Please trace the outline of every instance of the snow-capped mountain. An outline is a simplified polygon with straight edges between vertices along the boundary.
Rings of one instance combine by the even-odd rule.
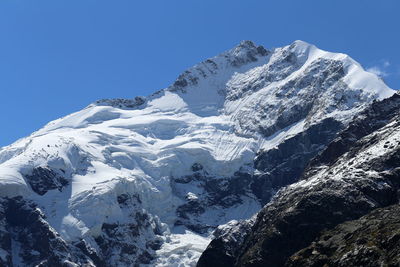
[[[394,93],[376,75],[367,72],[347,55],[327,52],[301,41],[297,41],[285,47],[268,50],[249,41],[244,41],[232,49],[192,67],[179,76],[173,85],[149,96],[130,99],[108,99],[97,101],[82,110],[52,122],[30,136],[0,150],[0,189],[2,218],[0,232],[0,263],[12,266],[57,265],[120,266],[147,265],[166,266],[194,266],[211,239],[211,232],[218,226],[233,220],[248,219],[262,208],[281,187],[296,182],[311,159],[324,149],[350,121],[374,100],[387,98]]]

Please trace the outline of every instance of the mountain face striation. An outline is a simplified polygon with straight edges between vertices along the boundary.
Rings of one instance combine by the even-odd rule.
[[[195,266],[201,256],[198,266],[261,266],[267,262],[272,265],[282,265],[297,251],[311,245],[323,229],[333,227],[345,221],[356,219],[375,208],[394,204],[397,200],[397,169],[389,167],[397,158],[396,128],[399,97],[376,76],[367,72],[347,55],[327,52],[299,40],[285,47],[268,50],[249,41],[244,41],[232,49],[198,64],[182,73],[172,85],[149,96],[130,99],[108,99],[100,100],[75,113],[51,122],[28,137],[0,149],[0,265],[11,266]],[[300,262],[306,250],[290,260]]]

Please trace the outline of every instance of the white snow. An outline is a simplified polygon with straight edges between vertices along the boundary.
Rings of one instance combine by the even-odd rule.
[[[157,259],[155,263],[156,266],[165,267],[185,267],[189,266],[192,267],[196,266],[197,261],[201,254],[206,248],[211,239],[210,237],[204,237],[185,229],[179,228],[181,229],[175,229],[176,234],[173,234],[169,236],[167,241],[163,245],[160,250],[157,251]]]

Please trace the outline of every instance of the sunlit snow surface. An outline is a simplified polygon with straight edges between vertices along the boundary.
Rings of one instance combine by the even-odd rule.
[[[172,192],[170,177],[181,177],[192,173],[192,165],[199,162],[210,175],[217,177],[230,177],[241,168],[252,168],[255,155],[260,149],[272,149],[287,138],[328,117],[333,117],[345,123],[351,119],[352,115],[374,99],[387,97],[394,93],[378,77],[363,70],[361,66],[346,55],[326,52],[304,42],[298,41],[290,45],[247,60],[249,50],[256,49],[246,43],[189,69],[183,77],[193,82],[181,87],[173,86],[147,97],[143,104],[130,108],[122,108],[99,103],[93,104],[82,110],[52,122],[30,136],[0,150],[0,196],[22,195],[37,202],[46,214],[49,223],[67,240],[97,235],[103,222],[111,222],[125,220],[116,199],[122,193],[137,194],[140,198],[144,209],[164,224],[164,243],[157,254],[156,266],[188,266],[194,264],[211,239],[209,235],[202,236],[182,227],[174,227],[176,208],[184,202]],[[53,190],[41,196],[34,193],[26,183],[23,176],[39,166],[62,170],[70,181],[70,185],[61,192]],[[222,210],[212,207],[202,215],[201,220],[214,225],[223,224],[233,219],[247,219],[260,209],[257,199],[247,198],[242,204]],[[314,65],[323,59],[342,62],[345,75],[338,82],[323,88],[318,85],[319,69]],[[294,107],[306,105],[311,98],[314,105],[306,116],[280,129],[273,128],[280,119]],[[304,76],[316,84],[305,87],[291,82],[299,80]],[[267,134],[259,131],[260,127],[264,129],[276,129]],[[202,192],[190,192],[187,197],[193,197]]]

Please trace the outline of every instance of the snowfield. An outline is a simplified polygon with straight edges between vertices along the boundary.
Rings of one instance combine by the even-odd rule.
[[[176,211],[184,204],[204,201],[210,195],[199,182],[193,181],[175,186],[171,179],[185,179],[200,171],[208,179],[229,179],[239,172],[254,174],[254,160],[259,152],[275,149],[286,140],[329,118],[333,118],[345,125],[355,115],[375,99],[383,99],[394,94],[376,75],[367,72],[357,63],[346,55],[326,52],[302,41],[297,41],[290,45],[270,51],[246,41],[231,50],[201,63],[184,72],[173,85],[152,95],[131,100],[102,100],[92,104],[80,111],[51,122],[30,136],[0,150],[0,197],[22,196],[38,204],[52,228],[68,243],[83,239],[96,251],[100,250],[95,237],[101,236],[105,224],[129,225],[131,218],[118,200],[123,195],[135,196],[138,200],[134,209],[149,215],[148,229],[157,229],[156,234],[149,230],[137,238],[126,241],[143,248],[147,241],[157,239],[161,244],[149,266],[193,266],[211,239],[213,229],[232,220],[248,219],[261,209],[262,203],[251,193],[240,196],[240,202],[234,202],[229,206],[215,203],[187,220],[209,227],[203,231],[196,231],[187,227],[186,223],[178,224],[179,216]],[[38,182],[42,195],[33,189],[31,178],[39,167],[44,168],[56,180],[51,180],[52,187],[47,191],[46,183]],[[125,266],[118,258],[111,258],[110,265]]]

